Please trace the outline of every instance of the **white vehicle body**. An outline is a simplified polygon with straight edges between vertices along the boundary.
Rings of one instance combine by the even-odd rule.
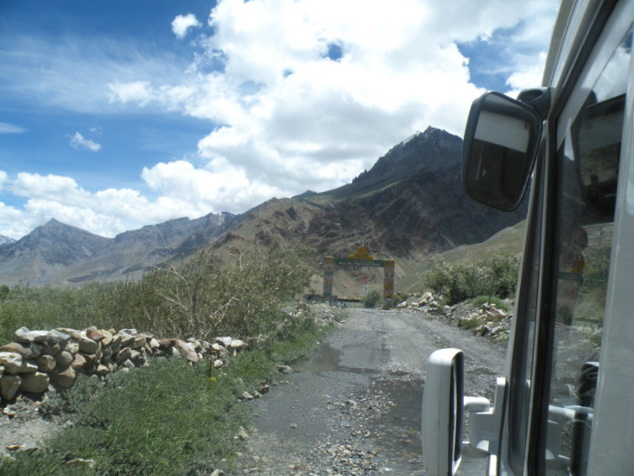
[[[429,358],[423,405],[423,451],[429,475],[456,475],[462,456],[488,457],[488,475],[634,475],[634,63],[632,59],[632,32],[634,28],[634,0],[563,2],[553,35],[542,88],[521,93],[518,102],[491,92],[474,103],[465,134],[465,185],[472,198],[500,209],[510,210],[518,206],[526,190],[530,190],[527,236],[516,297],[516,309],[503,376],[497,379],[494,403],[462,396],[462,351],[447,348]],[[461,444],[463,411],[469,422],[469,440]]]

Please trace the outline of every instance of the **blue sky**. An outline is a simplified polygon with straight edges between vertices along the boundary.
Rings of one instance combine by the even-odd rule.
[[[367,0],[191,0],[180,2],[152,0],[0,0],[0,235],[19,238],[52,218],[106,236],[183,216],[194,218],[213,212],[242,212],[272,197],[287,197],[309,190],[324,191],[347,183],[400,141],[431,125],[461,135],[470,102],[488,88],[513,93],[522,88],[539,86],[548,40],[558,5],[552,1],[497,0],[483,1],[395,0],[389,3]]]

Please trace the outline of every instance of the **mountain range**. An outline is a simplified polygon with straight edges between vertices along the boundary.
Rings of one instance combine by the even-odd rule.
[[[113,238],[102,237],[52,219],[18,241],[0,240],[0,283],[11,285],[19,283],[65,285],[90,282],[136,279],[153,266],[182,259],[205,247],[212,247],[219,255],[231,249],[256,244],[265,245],[272,240],[300,240],[321,256],[346,256],[364,243],[374,255],[397,260],[397,278],[432,254],[442,252],[460,245],[478,243],[525,218],[526,205],[511,213],[498,212],[469,200],[462,190],[461,177],[462,139],[439,129],[430,127],[398,144],[377,160],[371,169],[363,172],[349,184],[327,192],[319,193],[308,191],[292,198],[272,199],[240,215],[225,213],[207,215],[196,219],[181,218],[122,233]]]

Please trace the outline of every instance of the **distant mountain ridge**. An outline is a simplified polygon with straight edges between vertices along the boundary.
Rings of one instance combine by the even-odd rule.
[[[0,247],[5,246],[12,243],[16,242],[17,240],[14,239],[3,235],[0,235]]]
[[[223,213],[210,215],[197,219],[180,218],[155,225],[149,225],[137,230],[124,232],[112,238],[105,238],[52,219],[21,239],[0,248],[0,283],[11,284],[26,282],[33,284],[72,283],[99,280],[133,279],[153,265],[178,256],[185,256],[204,246],[235,219],[235,215]]]
[[[469,200],[462,190],[461,175],[462,138],[438,129],[431,127],[394,146],[368,170],[363,172],[349,184],[327,192],[317,193],[309,191],[291,198],[269,200],[240,215],[212,214],[196,219],[181,218],[123,233],[110,240],[52,220],[16,242],[0,247],[0,283],[65,284],[138,278],[153,266],[180,260],[206,247],[211,247],[221,255],[227,255],[237,248],[256,244],[264,246],[275,240],[300,241],[322,256],[346,256],[362,244],[367,244],[374,255],[397,260],[399,274],[412,267],[407,263],[419,263],[431,254],[445,251],[459,245],[482,242],[499,231],[526,218],[526,204],[513,213],[498,212]]]

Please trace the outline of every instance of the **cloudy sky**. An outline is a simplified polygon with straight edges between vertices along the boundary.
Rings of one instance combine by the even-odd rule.
[[[325,191],[349,182],[399,142],[431,125],[461,136],[470,103],[487,89],[513,93],[520,89],[539,86],[548,43],[557,8],[556,0],[285,0],[107,0],[0,0],[0,235],[19,238],[52,218],[106,236],[184,216],[193,218],[220,211],[240,213],[272,197],[289,197],[308,190]]]

